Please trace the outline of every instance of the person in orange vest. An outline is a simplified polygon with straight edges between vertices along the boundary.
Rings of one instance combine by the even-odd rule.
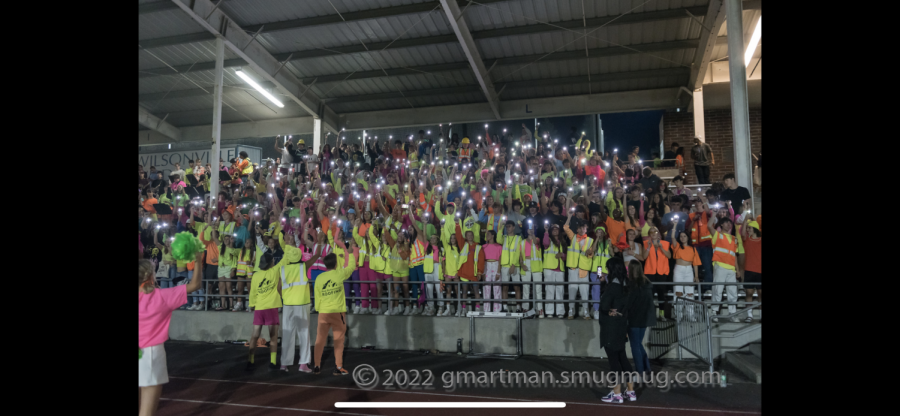
[[[714,268],[714,282],[736,282],[742,275],[741,265],[738,256],[743,259],[744,249],[740,235],[732,236],[733,222],[727,217],[720,219],[712,216],[707,226],[712,238],[712,244],[714,248],[713,260]],[[734,314],[736,310],[737,294],[737,285],[714,285],[713,290],[713,302],[721,302],[723,289],[727,292],[729,314]],[[712,307],[714,316],[711,321],[718,322],[719,305],[714,303]],[[731,322],[740,322],[736,316],[731,316]],[[716,230],[717,224],[721,229],[721,233]]]
[[[468,137],[464,137],[460,145],[458,152],[458,163],[462,164],[463,163],[470,163],[472,154],[472,149],[470,149],[470,142]]]
[[[758,302],[762,303],[761,280],[761,233],[760,226],[757,221],[751,221],[750,216],[746,214],[741,231],[742,240],[746,245],[746,251],[744,267],[743,283],[758,283],[761,285],[755,286],[745,286],[746,300],[749,303],[753,301],[753,295],[756,290]],[[747,311],[747,317],[744,322],[751,323],[753,316],[753,309]],[[758,309],[760,322],[761,322],[761,305]]]
[[[696,249],[701,261],[699,280],[706,283],[711,283],[713,280],[713,271],[712,256],[713,258],[712,236],[707,229],[708,219],[714,215],[707,204],[700,200],[696,202],[696,212],[689,214],[688,219],[685,224],[685,230],[689,230],[689,235],[691,239],[690,244]],[[702,290],[698,297],[701,300],[704,293],[710,291],[710,285],[702,285]]]
[[[664,282],[668,282],[669,268],[669,260],[671,257],[670,242],[661,239],[661,233],[656,227],[652,227],[648,233],[649,239],[644,242],[644,249],[640,256],[644,263],[643,269],[646,276],[652,283]],[[654,292],[656,292],[659,307],[655,309],[660,320],[666,321],[663,304],[667,301],[666,297],[669,287],[666,285],[654,285]]]

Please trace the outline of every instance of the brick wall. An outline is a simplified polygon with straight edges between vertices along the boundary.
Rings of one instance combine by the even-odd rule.
[[[704,111],[706,142],[711,148],[714,155],[716,164],[710,168],[710,177],[713,182],[720,182],[725,174],[734,172],[734,155],[732,117],[730,109]],[[694,128],[693,113],[675,113],[667,112],[664,116],[663,126],[665,148],[668,150],[672,142],[676,142],[685,149],[686,183],[691,184],[697,183],[690,151],[693,146]],[[749,113],[750,122],[751,150],[755,155],[761,151],[761,109],[751,109]]]

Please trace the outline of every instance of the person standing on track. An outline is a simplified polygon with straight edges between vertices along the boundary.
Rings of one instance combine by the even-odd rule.
[[[625,346],[628,323],[624,314],[627,301],[627,297],[623,285],[626,281],[627,276],[623,261],[619,257],[615,257],[606,262],[609,273],[607,277],[608,283],[600,300],[600,345],[606,351],[609,361],[611,371],[617,374],[617,382],[612,391],[600,400],[609,403],[623,403],[623,397],[621,393],[621,385],[625,375],[632,372],[632,368],[625,351]],[[626,395],[631,402],[636,400],[633,384],[629,379],[627,386]]]
[[[283,310],[284,325],[283,329],[282,346],[281,371],[287,372],[289,366],[293,365],[295,342],[299,335],[300,357],[299,371],[308,373],[312,371],[308,367],[310,360],[309,332],[310,296],[307,271],[322,255],[321,250],[313,253],[311,258],[304,262],[295,262],[281,267]]]
[[[343,361],[344,338],[346,331],[346,320],[345,316],[347,309],[343,282],[350,278],[357,267],[357,261],[354,257],[347,267],[335,270],[338,264],[338,258],[332,253],[325,257],[324,262],[327,271],[319,275],[315,284],[315,296],[316,308],[319,312],[318,319],[317,338],[315,346],[315,366],[313,370],[313,374],[320,374],[321,361],[329,330],[332,330],[336,366],[333,375],[345,375],[349,373],[342,367]]]
[[[255,351],[263,326],[267,326],[270,340],[270,362],[269,367],[270,371],[278,370],[276,358],[277,354],[279,315],[278,309],[283,306],[281,299],[282,283],[280,271],[282,266],[299,261],[302,257],[302,252],[293,245],[295,241],[291,241],[284,244],[285,252],[281,260],[276,265],[272,252],[266,252],[260,256],[259,265],[254,271],[250,284],[250,292],[248,306],[254,312],[253,325],[253,332],[250,339],[248,361],[245,370],[252,370],[255,360]]]
[[[168,338],[168,333],[172,312],[187,302],[187,293],[195,291],[201,287],[202,279],[192,279],[188,284],[162,289],[156,288],[154,265],[150,260],[139,260],[139,364],[140,416],[151,416],[156,414],[157,408],[163,385],[168,382],[167,364],[164,343]],[[204,251],[199,251],[195,257],[196,272],[202,276]]]

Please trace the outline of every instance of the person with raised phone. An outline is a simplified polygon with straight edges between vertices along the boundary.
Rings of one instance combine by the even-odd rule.
[[[317,339],[315,345],[315,366],[313,370],[313,374],[320,374],[321,361],[329,330],[332,330],[335,360],[335,368],[331,375],[347,375],[348,373],[343,367],[343,360],[344,338],[346,331],[346,297],[343,282],[350,278],[353,273],[357,268],[357,260],[350,250],[351,260],[345,268],[343,264],[338,265],[338,257],[333,253],[326,256],[324,262],[327,271],[318,276],[315,283],[315,308],[319,312],[318,317]],[[355,241],[351,240],[351,246],[355,245]]]
[[[574,301],[579,292],[582,300],[582,310],[581,315],[583,319],[591,319],[588,309],[588,299],[589,293],[588,277],[593,264],[592,258],[587,255],[593,244],[593,239],[587,236],[587,223],[577,219],[572,223],[572,216],[575,211],[573,206],[568,213],[568,219],[563,228],[571,243],[567,251],[566,265],[568,269],[569,292],[569,300]],[[576,303],[570,303],[568,319],[574,319]],[[572,204],[570,193],[567,202],[567,207]],[[575,226],[576,233],[570,227],[570,222]]]

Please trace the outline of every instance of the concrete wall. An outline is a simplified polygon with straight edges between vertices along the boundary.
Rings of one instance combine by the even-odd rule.
[[[463,338],[463,353],[469,353],[469,319],[452,317],[393,316],[374,315],[347,315],[348,329],[347,348],[354,348],[373,345],[378,349],[417,351],[423,349],[434,349],[444,352],[456,352],[457,339]],[[597,321],[548,319],[523,319],[523,350],[525,355],[583,357],[606,357],[599,345],[599,326]],[[252,331],[252,314],[244,312],[228,312],[184,311],[178,310],[173,313],[170,328],[170,339],[178,340],[217,342],[238,339],[249,339]],[[475,352],[514,354],[516,350],[513,335],[515,331],[515,319],[480,318],[475,320],[476,328]],[[676,358],[676,329],[673,321],[668,321],[647,332],[644,343],[651,357]],[[761,331],[754,332],[735,339],[714,339],[714,351],[718,354],[738,349],[750,342],[761,338]],[[721,323],[716,330],[731,332],[744,328],[744,324]],[[310,334],[311,345],[316,342],[315,321],[318,315],[313,313]],[[627,355],[631,357],[630,348],[626,348]],[[686,352],[684,358],[692,358]]]

